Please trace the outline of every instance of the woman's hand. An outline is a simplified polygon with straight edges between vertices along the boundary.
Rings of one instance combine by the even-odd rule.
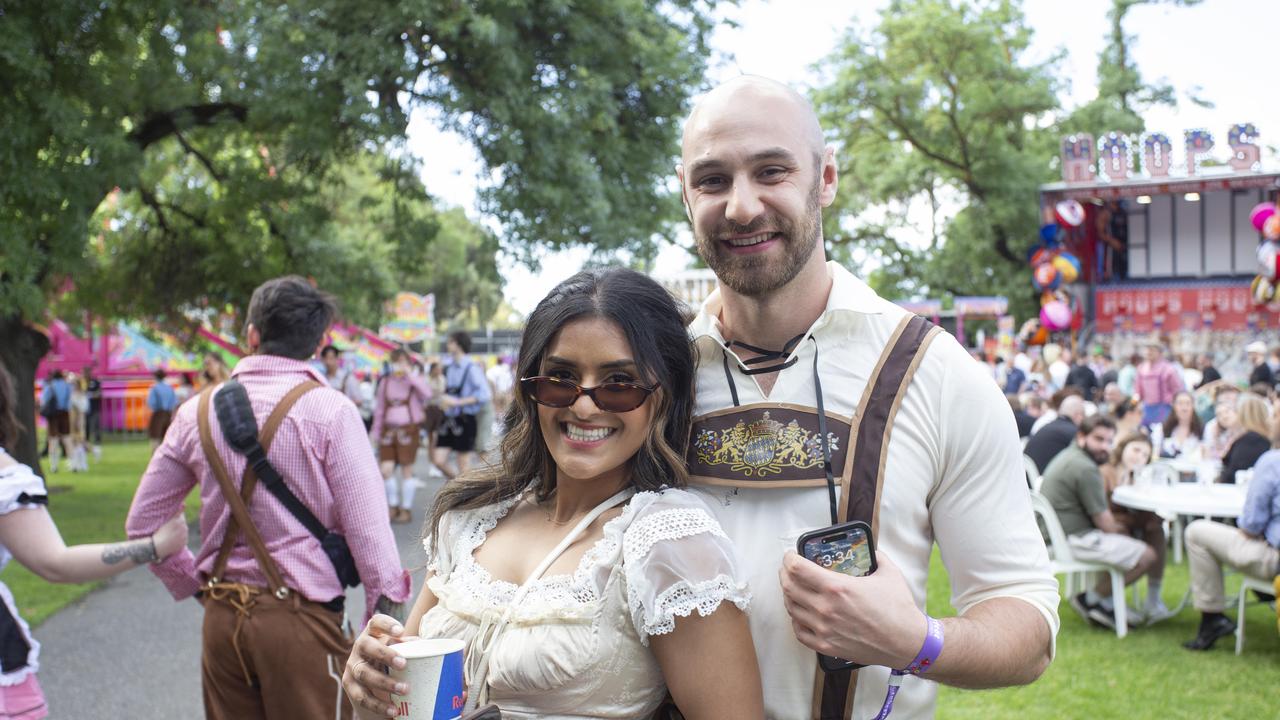
[[[404,634],[405,628],[397,621],[388,615],[378,614],[372,617],[353,645],[342,679],[342,684],[356,711],[359,718],[394,717],[398,709],[391,704],[390,694],[407,695],[409,690],[406,684],[397,682],[386,674],[386,669],[390,667],[400,669],[405,666],[405,660],[388,646],[413,638]]]
[[[188,534],[188,528],[183,509],[179,509],[177,513],[159,528],[152,537],[158,559],[163,560],[187,546]]]

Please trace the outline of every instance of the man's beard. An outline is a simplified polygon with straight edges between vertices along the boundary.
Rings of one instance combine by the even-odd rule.
[[[712,229],[710,236],[698,235],[696,225],[694,231],[699,254],[723,284],[738,294],[749,297],[765,296],[785,286],[799,274],[812,255],[821,239],[821,213],[819,201],[820,184],[816,183],[806,203],[804,215],[798,223],[772,212],[762,215],[744,226],[725,219]],[[742,236],[755,234],[767,229],[782,236],[779,240],[783,250],[783,256],[780,262],[770,260],[765,253],[739,255],[726,248],[722,240],[726,237],[734,235]]]
[[[1109,453],[1105,452],[1095,453],[1087,448],[1085,448],[1085,451],[1096,464],[1100,466],[1106,464],[1109,459]]]

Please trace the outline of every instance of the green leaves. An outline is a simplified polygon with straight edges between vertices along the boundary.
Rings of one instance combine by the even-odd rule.
[[[350,313],[371,320],[399,282],[438,292],[443,315],[494,308],[500,282],[493,268],[499,240],[456,213],[436,210],[400,153],[410,110],[431,107],[478,150],[493,179],[481,191],[483,208],[500,221],[503,249],[522,257],[531,248],[580,244],[643,251],[680,213],[665,187],[690,89],[701,82],[710,28],[710,0],[598,0],[354,3],[344,0],[220,3],[126,0],[89,6],[72,0],[8,6],[0,26],[0,86],[14,90],[0,124],[0,316],[40,317],[43,302],[71,276],[83,301],[102,312],[173,316],[190,307],[242,305],[260,280],[288,271],[309,275],[340,294]],[[98,206],[116,186],[122,190],[115,205]],[[358,188],[351,197],[338,195],[341,187]]]
[[[1054,140],[1044,121],[1057,107],[1053,63],[1031,64],[1023,58],[1031,37],[1018,8],[1011,2],[952,3],[941,0],[905,0],[891,4],[872,32],[852,31],[828,63],[831,80],[815,92],[815,104],[838,149],[842,187],[835,213],[830,214],[825,230],[836,258],[852,258],[870,253],[887,265],[874,278],[888,295],[1006,293],[1023,315],[1032,303],[1028,284],[1019,280],[1023,249],[1034,237],[1039,223],[1035,188],[1049,179]],[[910,240],[923,232],[934,237],[926,246]]]

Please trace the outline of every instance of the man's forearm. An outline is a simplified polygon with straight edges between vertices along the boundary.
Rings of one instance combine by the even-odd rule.
[[[951,686],[978,689],[1027,684],[1038,678],[1050,664],[1051,630],[1043,615],[1030,603],[1009,596],[984,601],[974,606],[962,617],[942,619],[945,640],[943,652],[926,677]]]

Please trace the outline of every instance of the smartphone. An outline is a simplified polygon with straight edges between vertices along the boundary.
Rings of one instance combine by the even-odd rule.
[[[827,569],[855,577],[871,574],[876,568],[874,544],[870,526],[862,521],[853,521],[804,533],[797,541],[797,553],[807,559]],[[831,672],[862,667],[858,664],[844,659],[819,654],[819,665],[825,671]]]

